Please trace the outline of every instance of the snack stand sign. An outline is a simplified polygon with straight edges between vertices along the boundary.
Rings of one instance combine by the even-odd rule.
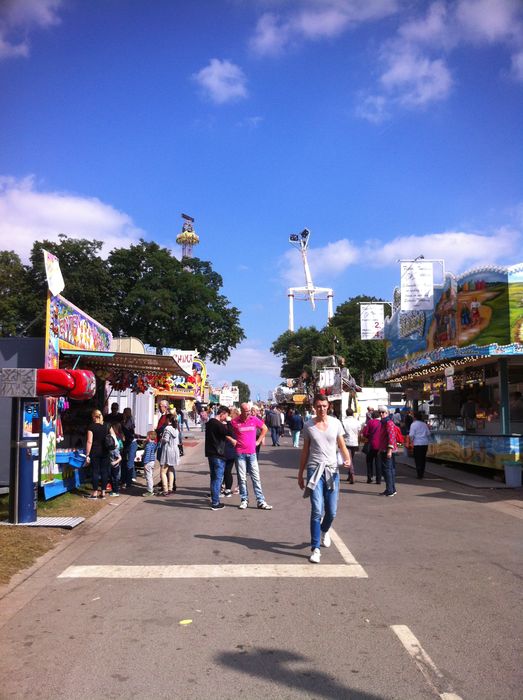
[[[190,351],[170,350],[167,354],[172,356],[181,368],[186,372],[188,376],[179,376],[171,375],[166,378],[163,386],[159,386],[155,392],[156,395],[167,395],[176,398],[183,398],[192,399],[196,402],[204,402],[204,389],[207,377],[207,372],[205,364],[202,360],[198,358],[196,350]]]

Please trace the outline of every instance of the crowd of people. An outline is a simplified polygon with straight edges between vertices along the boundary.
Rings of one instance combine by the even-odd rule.
[[[310,501],[311,563],[320,563],[322,547],[329,547],[331,542],[329,530],[336,515],[341,465],[347,469],[347,481],[354,483],[353,457],[361,444],[366,457],[367,483],[386,484],[382,496],[391,497],[396,495],[395,470],[395,454],[407,435],[411,442],[418,478],[423,478],[427,451],[431,436],[422,414],[396,410],[392,415],[386,405],[368,409],[362,426],[350,407],[343,418],[334,414],[326,396],[319,394],[314,398],[312,410],[303,415],[295,408],[284,410],[275,404],[265,409],[243,402],[239,408],[222,406],[201,409],[198,422],[205,433],[205,455],[208,461],[210,481],[210,507],[214,512],[226,506],[220,499],[238,493],[240,497],[239,508],[245,511],[249,506],[249,479],[258,510],[272,510],[263,493],[258,457],[260,449],[269,432],[273,447],[278,447],[287,428],[291,437],[293,448],[298,448],[303,437],[298,472],[298,484]],[[137,446],[133,416],[128,407],[120,414],[118,404],[113,403],[106,417],[98,409],[92,412],[92,422],[87,433],[86,456],[92,472],[93,490],[89,498],[115,497],[136,481],[134,469]],[[182,438],[184,426],[189,431],[188,413],[184,409],[178,413],[164,398],[159,403],[154,430],[149,431],[144,445],[142,461],[146,483],[145,497],[167,497],[176,492],[176,470],[183,454]],[[155,491],[154,468],[159,463],[161,480]],[[236,467],[237,487],[233,488],[234,481],[233,469]]]

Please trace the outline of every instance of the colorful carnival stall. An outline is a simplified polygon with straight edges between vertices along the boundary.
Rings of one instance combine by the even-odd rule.
[[[209,388],[207,384],[207,370],[204,361],[199,358],[197,350],[187,351],[172,349],[164,349],[165,356],[171,357],[182,370],[177,374],[172,373],[163,384],[154,387],[154,393],[158,400],[167,399],[177,408],[187,408],[190,412],[194,410],[199,413],[203,404],[209,402]]]
[[[429,415],[434,438],[428,452],[431,458],[500,470],[509,462],[521,462],[523,456],[523,263],[507,268],[490,266],[476,269],[459,276],[447,273],[441,286],[434,286],[434,309],[426,311],[401,311],[398,289],[395,293],[393,315],[385,321],[384,336],[387,344],[388,368],[375,376],[375,380],[384,382],[391,391],[401,391],[415,407],[423,407]]]

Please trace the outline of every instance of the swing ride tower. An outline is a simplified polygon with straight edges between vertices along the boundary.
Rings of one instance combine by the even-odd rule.
[[[333,317],[333,288],[328,288],[316,287],[313,283],[311,274],[307,258],[307,252],[310,234],[309,230],[305,228],[300,234],[291,234],[289,238],[289,243],[300,251],[304,268],[305,278],[305,286],[301,287],[292,287],[288,289],[289,307],[289,331],[294,331],[294,301],[309,301],[314,310],[316,301],[327,301],[327,311],[328,321]]]

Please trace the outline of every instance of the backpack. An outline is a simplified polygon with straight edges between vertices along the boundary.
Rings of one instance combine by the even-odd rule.
[[[405,442],[405,437],[401,431],[400,427],[395,423],[393,422],[397,444],[400,446],[403,446]]]
[[[106,434],[104,438],[103,443],[104,447],[109,451],[113,451],[116,447],[116,443],[114,438],[112,434],[111,433],[111,426],[109,426]]]

